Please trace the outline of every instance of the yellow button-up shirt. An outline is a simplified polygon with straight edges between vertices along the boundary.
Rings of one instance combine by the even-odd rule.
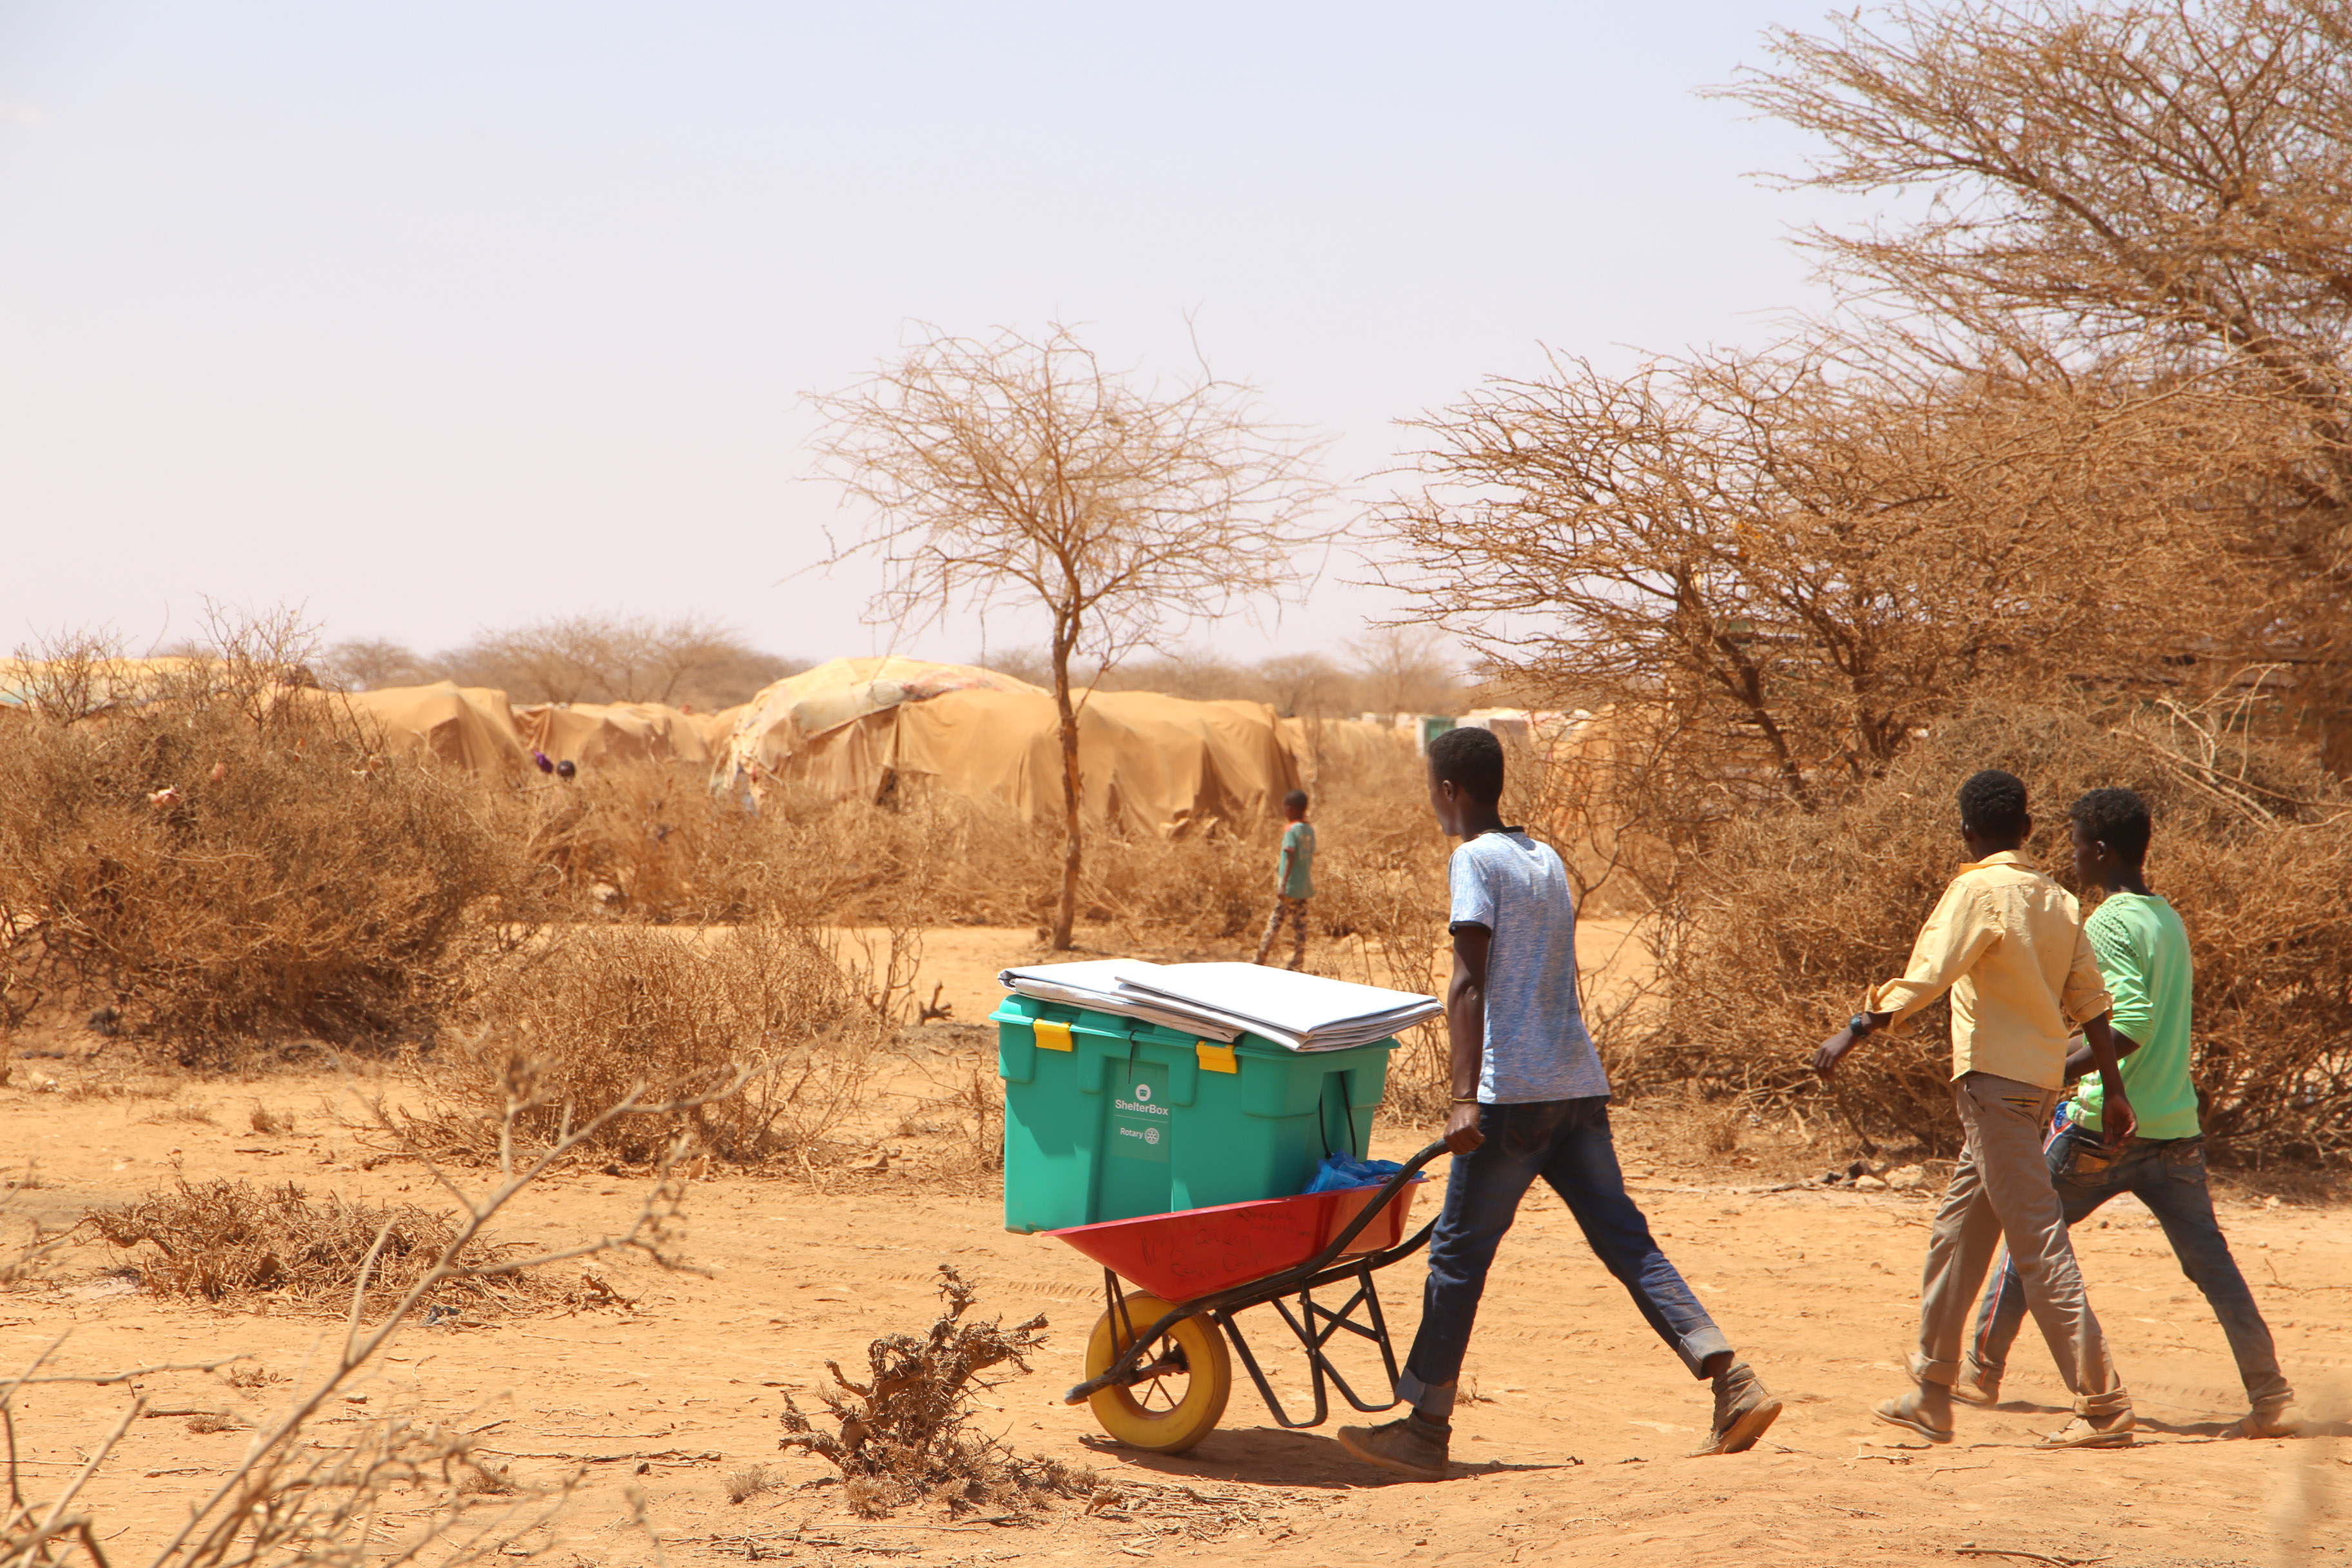
[[[2112,1006],[2075,899],[2011,850],[1963,868],[1948,886],[1917,937],[1905,976],[1873,989],[1866,1009],[1892,1013],[1897,1027],[1948,989],[1951,992],[1952,1077],[1977,1070],[2051,1089],[2061,1088],[2073,1025],[2103,1016]]]

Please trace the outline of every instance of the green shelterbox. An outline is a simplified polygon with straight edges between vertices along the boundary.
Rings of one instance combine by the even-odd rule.
[[[1366,1154],[1374,1113],[1381,1099],[1393,1039],[1342,1050],[1297,1053],[1246,1035],[1230,1047],[1135,1019],[1013,994],[991,1017],[999,1025],[1000,1074],[1005,1083],[1005,1224],[1009,1231],[1025,1233],[1300,1193],[1328,1153]]]

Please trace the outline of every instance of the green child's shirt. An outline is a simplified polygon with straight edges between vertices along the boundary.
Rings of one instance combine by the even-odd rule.
[[[2160,897],[2117,892],[2107,895],[2084,927],[2113,1002],[2112,1027],[2139,1045],[2121,1064],[2121,1078],[2137,1120],[2137,1137],[2151,1140],[2196,1138],[2200,1132],[2190,1061],[2193,963],[2185,926],[2172,907]],[[2095,1074],[2084,1077],[2074,1098],[2072,1119],[2090,1131],[2100,1131],[2103,1087]]]
[[[1304,900],[1312,897],[1311,866],[1315,851],[1315,837],[1312,826],[1303,821],[1291,824],[1282,837],[1282,857],[1277,863],[1278,890],[1280,896],[1286,899]]]

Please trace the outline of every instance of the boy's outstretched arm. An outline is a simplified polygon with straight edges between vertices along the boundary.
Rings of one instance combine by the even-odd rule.
[[[1484,1142],[1476,1098],[1483,1071],[1484,1047],[1484,994],[1492,933],[1486,926],[1465,924],[1453,928],[1454,965],[1447,991],[1445,1013],[1450,1049],[1450,1090],[1453,1100],[1445,1127],[1445,1142],[1456,1155],[1471,1152]]]
[[[1916,937],[1908,965],[1902,978],[1875,987],[1866,1006],[1874,1035],[1923,1009],[1969,971],[2000,933],[1999,920],[1982,895],[1957,879],[1948,888]],[[1850,1028],[1842,1028],[1819,1046],[1812,1063],[1818,1075],[1826,1082],[1859,1038]]]

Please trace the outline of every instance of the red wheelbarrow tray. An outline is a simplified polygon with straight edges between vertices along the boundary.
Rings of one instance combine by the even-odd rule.
[[[1120,1277],[1174,1305],[1283,1271],[1315,1258],[1381,1193],[1383,1183],[1370,1185],[1113,1220],[1047,1232]],[[1354,1238],[1342,1257],[1386,1250],[1400,1244],[1417,1187],[1427,1178],[1416,1174]]]

